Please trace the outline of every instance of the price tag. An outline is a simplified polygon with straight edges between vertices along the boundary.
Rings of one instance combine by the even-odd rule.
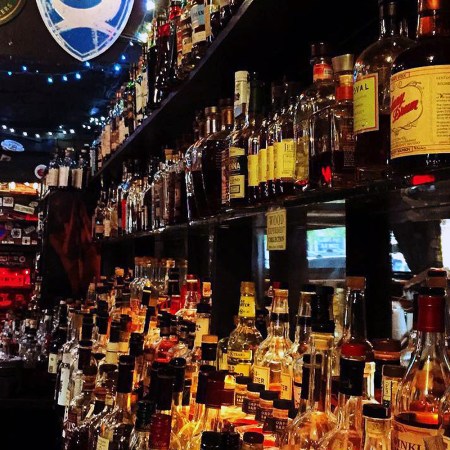
[[[279,251],[286,250],[286,209],[283,208],[268,212],[266,216],[267,220],[267,247],[269,251],[277,250]]]
[[[97,440],[97,443],[96,450],[108,450],[109,446],[109,440],[99,436]]]

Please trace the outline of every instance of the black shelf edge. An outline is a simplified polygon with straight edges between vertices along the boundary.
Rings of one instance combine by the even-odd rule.
[[[10,250],[18,250],[18,251],[26,249],[33,250],[35,250],[39,248],[39,244],[32,245],[14,244],[4,244],[0,243],[0,251],[3,247],[3,249]]]
[[[231,19],[227,25],[219,34],[208,49],[205,55],[197,65],[190,73],[188,78],[181,83],[179,87],[170,93],[162,102],[159,108],[153,111],[136,129],[117,149],[91,179],[89,183],[89,187],[95,186],[96,184],[107,171],[129,154],[133,144],[143,134],[144,130],[147,131],[159,118],[165,114],[167,110],[178,97],[183,95],[183,92],[189,84],[193,82],[208,63],[218,48],[222,46],[232,32],[236,25],[246,13],[253,3],[259,3],[255,0],[245,0],[237,12]]]

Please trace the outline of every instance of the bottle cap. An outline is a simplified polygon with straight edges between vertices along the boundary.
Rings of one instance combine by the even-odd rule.
[[[206,115],[215,114],[219,111],[218,110],[217,106],[212,106],[210,107],[206,107],[205,109],[205,113]]]
[[[173,389],[175,380],[175,378],[171,370],[167,367],[163,367],[158,369],[157,380],[158,378],[157,386],[156,399],[157,409],[161,411],[166,411],[171,410],[172,404]]]
[[[120,342],[120,337],[121,327],[120,322],[116,321],[113,321],[111,324],[110,331],[110,336],[109,341],[113,343],[117,343]]]
[[[236,384],[243,385],[247,385],[251,383],[252,381],[251,377],[245,376],[237,376],[236,379]]]
[[[236,432],[222,432],[221,435],[221,448],[225,450],[239,450],[240,446],[240,434]]]
[[[288,298],[289,292],[287,289],[274,289],[274,295],[278,297],[284,298]]]
[[[417,327],[418,331],[427,332],[445,332],[445,290],[441,288],[424,288],[419,292],[418,303],[418,318]]]
[[[133,356],[125,355],[121,355],[119,358],[119,372],[117,386],[117,392],[122,393],[128,393],[132,392],[133,376],[135,364],[135,359]]]
[[[109,319],[108,314],[102,311],[98,311],[97,313],[96,320],[96,324],[98,329],[98,333],[102,335],[106,335],[107,333],[108,325],[108,321]]]
[[[243,436],[243,440],[245,443],[252,444],[263,444],[264,440],[264,436],[262,433],[254,432],[245,432]]]
[[[131,333],[129,347],[129,354],[135,357],[141,356],[143,353],[144,338],[143,334],[139,333]]]
[[[315,293],[316,291],[317,285],[309,283],[305,284],[303,284],[300,288],[300,292]]]
[[[249,383],[247,386],[247,390],[250,392],[256,392],[260,393],[264,391],[265,389],[265,388],[264,384],[256,383]]]
[[[347,72],[351,72],[353,71],[354,61],[354,55],[352,54],[343,54],[345,55],[340,55],[333,58],[332,57],[332,61],[333,71],[336,73]]]
[[[174,392],[178,393],[183,392],[184,386],[185,376],[186,364],[186,360],[183,358],[174,358],[169,362],[169,366],[173,373],[175,378],[174,383]]]
[[[238,82],[242,81],[247,82],[249,79],[249,72],[247,71],[238,71],[236,72],[235,73],[235,81]]]
[[[274,409],[285,410],[290,410],[292,403],[292,401],[290,400],[282,399],[278,399],[273,402]]]
[[[203,335],[202,338],[202,343],[213,344],[217,344],[218,342],[218,336],[214,335]]]
[[[261,391],[260,397],[262,400],[273,401],[278,399],[279,397],[279,392],[275,391],[266,390],[262,392]]]
[[[241,288],[240,290],[241,294],[245,294],[254,295],[255,293],[255,283],[246,281],[247,282],[241,282]]]
[[[391,365],[383,365],[382,370],[382,375],[383,377],[387,377],[401,379],[403,378],[406,372],[407,368],[403,366]]]
[[[207,431],[203,431],[202,433],[201,440],[201,450],[205,449],[206,450],[211,450],[215,449],[220,450],[222,441],[220,432]]]
[[[433,10],[446,11],[450,11],[450,0],[419,0],[419,13],[424,13],[422,12]]]
[[[391,415],[390,410],[382,405],[378,404],[367,404],[363,405],[363,416],[372,418],[381,419],[390,419]]]
[[[367,348],[367,346],[361,343],[355,342],[346,342],[342,344],[341,351],[342,356],[350,358],[361,358],[366,356]]]
[[[92,376],[90,377],[96,376],[97,372],[97,367],[94,365],[85,365],[82,370],[84,376]]]
[[[207,314],[211,312],[211,307],[209,304],[205,303],[198,303],[196,308],[197,312],[198,313]]]

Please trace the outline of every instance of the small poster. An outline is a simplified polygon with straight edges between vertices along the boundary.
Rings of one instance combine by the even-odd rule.
[[[268,212],[266,216],[267,220],[267,250],[276,250],[281,251],[286,250],[286,209],[282,208],[276,210]]]

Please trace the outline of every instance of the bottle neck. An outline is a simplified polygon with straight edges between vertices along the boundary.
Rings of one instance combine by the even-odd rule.
[[[434,37],[450,37],[450,10],[434,10],[430,9],[428,10],[424,10],[419,12],[418,26],[417,31],[417,39],[420,39]]]
[[[172,398],[172,407],[176,409],[178,409],[182,407],[183,397],[183,392],[174,392]]]
[[[367,340],[366,323],[366,316],[365,301],[364,292],[357,290],[353,290],[349,292],[348,302],[349,312],[349,330],[348,328],[349,337],[354,338],[360,340]]]
[[[233,127],[233,110],[231,107],[223,110],[222,109],[222,114],[221,121],[222,125],[221,129],[224,130],[231,131]]]
[[[188,291],[185,302],[185,309],[196,309],[197,305],[199,300],[197,291],[193,290],[195,291]]]
[[[373,401],[375,398],[375,386],[374,382],[375,368],[375,362],[367,362],[365,365],[364,375],[363,388],[363,393],[362,397],[364,401]]]
[[[352,396],[339,392],[338,399],[338,410],[337,425],[338,429],[356,432],[361,436],[362,424],[362,396]]]
[[[402,21],[398,14],[385,14],[381,11],[384,6],[380,6],[381,9],[379,25],[379,33],[380,39],[382,38],[399,36],[401,35]],[[394,3],[393,7],[397,7]]]
[[[305,343],[305,344],[309,342],[311,331],[310,316],[297,316],[297,324],[295,332],[295,343],[298,344]]]
[[[321,356],[321,361],[320,378],[316,378],[314,382],[310,379],[314,390],[319,388],[320,392],[316,396],[317,400],[313,401],[314,397],[314,391],[309,393],[310,404],[315,406],[318,411],[322,411],[327,414],[331,414],[332,373],[333,356],[332,352],[334,337],[332,334],[324,333],[313,333],[311,336],[311,358],[313,362],[314,353],[317,361],[317,356]],[[320,379],[320,386],[315,386],[319,381]]]
[[[116,408],[124,413],[131,414],[131,402],[132,398],[131,393],[117,393],[116,398]]]
[[[434,358],[442,362],[444,357],[447,361],[448,359],[445,344],[445,332],[433,332],[417,331],[417,345],[415,354],[419,358],[422,354],[422,357],[427,356]]]
[[[205,415],[206,413],[206,407],[204,403],[196,403],[195,405],[193,419],[191,420],[195,423],[196,423],[200,422]]]
[[[221,411],[221,407],[215,407],[207,406],[206,409],[201,429],[204,431],[216,431],[214,432],[220,431],[219,426],[221,421],[221,417],[220,415]]]
[[[313,62],[313,83],[320,83],[326,81],[332,81],[333,77],[333,71],[330,59],[324,57],[320,58],[315,58]]]
[[[257,325],[255,325],[256,321],[255,317],[239,317],[239,325],[242,326],[252,328],[253,328]]]
[[[284,318],[280,318],[278,314],[272,314],[271,317],[270,325],[268,333],[270,336],[277,337],[285,339],[289,339],[289,322]]]

